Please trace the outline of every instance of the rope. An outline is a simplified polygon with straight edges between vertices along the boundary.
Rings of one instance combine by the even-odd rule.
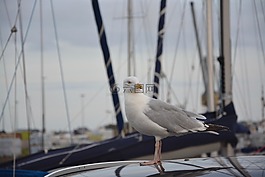
[[[12,29],[15,28],[15,25],[11,30],[11,32],[4,47],[1,54],[0,58],[0,62],[3,57],[8,44],[10,40],[12,35],[14,32],[13,33]]]
[[[185,15],[186,4],[186,0],[184,4],[183,3],[183,8],[181,9],[183,9],[181,17],[180,28],[177,39],[176,47],[174,51],[175,51],[174,55],[173,60],[171,71],[168,83],[171,83],[172,82],[175,65],[177,56],[177,53],[180,41],[181,35],[183,28],[184,19]],[[167,95],[167,100],[169,100],[169,96],[170,94],[168,93],[172,92],[170,87],[169,87]]]
[[[259,21],[258,16],[257,10],[256,3],[255,1],[251,1],[254,3],[254,8],[256,20],[258,28],[258,33],[259,37],[260,41],[259,39],[260,42],[262,54],[264,62],[265,65],[265,58],[264,45],[263,44],[261,32],[260,25]]]
[[[235,66],[237,55],[238,43],[240,28],[241,15],[242,9],[242,0],[240,0],[239,12],[237,22],[237,28],[236,32],[237,30],[236,34],[235,45],[234,49],[235,47],[234,51],[235,49],[234,53],[233,68],[233,69],[232,75],[234,75],[235,71]]]
[[[22,56],[21,58],[22,52],[23,51],[21,51],[18,57],[17,64],[16,63],[14,73],[13,75],[8,89],[6,98],[4,102],[4,105],[3,105],[0,117],[0,123],[3,118],[5,109],[8,102],[8,101],[12,87],[15,80],[16,75],[18,67],[20,63]],[[23,39],[25,41],[22,41],[22,45],[24,45],[26,41],[28,34],[29,29],[32,21],[33,15],[34,14],[37,0],[35,0],[35,1],[33,5],[31,16],[30,16],[28,24],[25,35]],[[17,17],[14,24],[16,24],[18,18],[18,14],[19,10],[18,9],[17,16]],[[1,61],[1,56],[0,59]]]
[[[55,15],[54,11],[53,2],[54,1],[50,0],[52,15],[54,28],[56,43],[56,45],[58,57],[60,69],[61,78],[62,82],[63,92],[64,96],[66,112],[68,124],[68,127],[70,135],[71,144],[73,144],[72,131],[71,127],[70,120],[69,110],[67,97],[65,85],[65,81],[63,71],[62,61],[61,56],[59,43],[57,29]]]
[[[8,91],[8,87],[9,83],[8,85],[7,72],[5,59],[3,54],[3,66],[4,70],[5,82],[5,87],[6,91]],[[9,113],[10,120],[11,130],[15,131],[14,130],[13,123],[11,117],[12,117],[11,110],[11,104],[9,100],[8,99]],[[16,48],[17,50],[16,42],[17,44],[16,39],[16,34],[15,37],[15,42],[14,40],[15,46],[15,54],[17,54]],[[5,129],[5,123],[3,118],[2,130],[4,131]],[[2,37],[1,40],[1,48],[3,51],[3,48]],[[15,60],[17,57],[18,56],[15,56]],[[1,33],[0,36],[1,37]]]
[[[8,44],[10,40],[13,33],[17,32],[16,26],[15,25],[11,28],[11,32],[8,38],[4,48],[3,49],[3,50],[0,57],[0,62],[1,60],[2,59]],[[16,17],[14,24],[16,24],[18,19],[20,5],[19,3]],[[10,17],[8,12],[6,10],[8,19],[10,25],[11,27]],[[5,7],[7,9],[6,1],[4,1]]]

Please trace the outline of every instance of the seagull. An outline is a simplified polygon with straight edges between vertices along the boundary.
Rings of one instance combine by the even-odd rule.
[[[228,128],[222,126],[210,124],[206,124],[201,121],[206,119],[203,115],[199,115],[195,113],[187,111],[157,99],[152,98],[144,94],[144,85],[140,83],[138,79],[134,76],[130,76],[124,80],[123,84],[125,109],[126,114],[129,124],[136,130],[142,134],[155,137],[155,146],[154,159],[150,161],[139,164],[144,166],[149,165],[154,165],[161,174],[165,171],[162,165],[161,159],[161,155],[162,139],[171,136],[179,136],[185,134],[199,132],[207,132],[212,133],[218,135],[216,131],[226,129]]]

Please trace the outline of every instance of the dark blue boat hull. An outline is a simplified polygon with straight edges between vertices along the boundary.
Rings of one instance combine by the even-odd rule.
[[[47,171],[58,168],[98,162],[115,161],[126,160],[138,158],[143,156],[152,155],[154,151],[154,138],[149,136],[142,135],[138,133],[132,133],[122,138],[120,137],[110,139],[100,142],[89,144],[72,146],[65,148],[55,150],[51,150],[46,153],[45,152],[41,152],[17,159],[16,162],[16,169],[36,170]],[[208,123],[214,123],[223,125],[229,127],[232,131],[221,131],[218,136],[210,133],[193,133],[176,137],[170,137],[163,139],[163,143],[162,152],[168,152],[194,146],[204,145],[217,142],[229,143],[233,146],[235,146],[237,142],[234,131],[233,131],[236,124],[237,117],[233,109],[233,105],[229,105],[232,106],[230,113],[228,109],[228,114],[217,120],[213,119],[209,119]],[[8,169],[13,168],[13,162],[11,161],[6,163],[0,164],[0,168]]]

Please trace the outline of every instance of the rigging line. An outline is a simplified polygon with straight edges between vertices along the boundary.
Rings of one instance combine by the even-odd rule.
[[[120,38],[119,41],[118,56],[119,65],[120,67],[123,60],[122,54],[123,48],[121,48],[125,45],[122,45],[123,41],[123,39],[126,39],[121,35],[118,37]],[[124,28],[123,29],[124,24],[124,20],[122,20],[120,24],[120,29],[119,27],[120,31],[120,34],[124,34],[122,32]],[[121,1],[123,2],[122,7],[124,8],[122,8],[123,10],[127,8],[125,8],[125,4],[124,2],[126,1]],[[124,11],[122,11],[122,14],[124,14]],[[121,70],[118,70],[118,74],[119,72]]]
[[[262,37],[264,36],[261,36],[260,21],[258,17],[257,6],[255,0],[253,4],[252,3],[252,8],[254,8],[256,22],[258,30],[258,37],[257,41],[261,42],[260,43],[260,45],[258,45],[261,49],[262,59],[263,57],[264,63],[264,67],[265,65],[265,55],[264,50],[263,39]],[[262,80],[263,76],[261,66],[263,65],[258,64],[259,66],[260,78],[262,84],[263,82]],[[258,56],[257,58],[261,57],[260,56],[260,52],[258,52]],[[264,13],[263,14],[264,16]]]
[[[134,68],[135,66],[134,70],[136,71],[134,71],[135,75],[137,72],[139,75],[139,70],[141,71],[145,70],[141,67],[143,67],[143,65],[140,65],[141,68],[137,70],[135,69],[138,68],[139,66],[138,64],[138,67],[136,67],[137,65],[137,59],[138,57],[139,61],[144,60],[144,55],[142,51],[143,51],[143,47],[140,46],[142,45],[137,45],[137,43],[143,44],[141,42],[142,38],[141,36],[144,29],[144,25],[140,25],[141,24],[139,21],[139,25],[138,28],[136,31],[133,27],[132,36],[133,37],[132,40],[133,47],[134,55],[133,53],[134,59]],[[139,17],[137,16],[139,18],[143,19],[141,18],[145,17],[141,14],[144,12],[140,12],[139,11],[140,15]],[[136,22],[134,22],[132,27],[135,26]],[[138,4],[140,4],[139,6],[141,7],[141,2]],[[137,58],[137,54],[139,55]],[[133,16],[132,21],[134,18]],[[137,51],[139,52],[134,52]],[[138,37],[135,37],[136,36]]]
[[[68,127],[70,135],[71,144],[73,144],[72,129],[71,130],[70,118],[68,105],[67,94],[66,95],[65,81],[63,71],[63,69],[61,55],[59,43],[57,30],[56,23],[55,15],[54,11],[53,2],[54,1],[50,0],[52,15],[54,29],[56,42],[57,51],[60,68],[60,71],[62,83],[64,98],[65,102],[64,100],[66,110],[68,125]]]
[[[172,68],[171,71],[169,81],[170,82],[172,81],[173,77],[174,70],[177,56],[177,53],[179,46],[181,38],[181,34],[183,33],[183,27],[185,12],[186,7],[186,3],[184,3],[183,8],[182,14],[181,16],[180,29],[178,34],[176,46],[174,55],[173,60]]]
[[[141,58],[141,62],[142,60],[144,55],[143,51],[143,47],[142,46],[140,46],[144,44],[138,45],[134,45],[138,42],[141,42],[141,37],[140,37],[144,31],[145,33],[146,31],[146,25],[148,25],[144,23],[144,20],[141,20],[143,24],[144,25],[140,25],[142,23],[140,22],[139,21],[139,26],[135,25],[137,27],[134,34],[136,34],[133,36],[138,36],[138,38],[133,38],[134,42],[133,40],[134,47],[133,45],[134,51],[138,49],[139,50],[138,54],[142,56],[138,58]],[[138,12],[142,14],[139,16],[137,16],[138,18],[145,19],[146,15],[144,12],[143,3],[144,2],[140,2],[140,9],[139,7],[140,11]],[[148,56],[150,56],[149,53],[150,55],[150,50],[148,51],[147,49]],[[147,9],[147,14],[150,7],[150,5]],[[148,36],[145,36],[145,40],[147,37]],[[143,65],[139,65],[142,67],[143,67]],[[140,71],[141,71],[144,69],[142,68]],[[135,62],[138,60],[133,61]],[[148,42],[146,41],[145,41],[146,43]],[[136,56],[135,58],[137,58]],[[133,17],[134,19],[134,16]],[[140,48],[137,48],[138,47]]]
[[[11,28],[11,32],[8,38],[4,48],[3,49],[3,50],[0,57],[0,62],[2,58],[9,42],[11,38],[12,34],[16,31],[15,27],[16,29],[15,25],[17,22],[18,17],[19,13],[20,3],[18,6],[18,9],[16,17],[13,28]],[[10,17],[9,19],[8,11],[7,13],[10,25],[11,27]],[[6,6],[6,2],[4,1],[5,2],[5,6]],[[7,7],[6,8],[7,10]]]
[[[265,66],[265,65],[262,65],[262,61],[258,59],[261,57],[262,57],[261,54],[261,52],[257,52],[257,60],[258,58],[257,62],[258,60],[257,64],[259,69],[259,77],[261,85],[264,83],[264,75],[263,73],[264,69],[263,71],[262,66]],[[258,35],[255,35],[256,39],[255,42],[256,40],[256,45],[259,46],[258,41],[259,40],[257,36]],[[263,14],[264,16],[264,11]],[[262,40],[261,38],[260,40]],[[253,20],[254,22],[254,19]]]
[[[9,86],[7,76],[6,64],[5,59],[3,54],[3,64],[4,72],[5,80],[4,78],[5,82],[5,87],[7,93],[8,90],[8,84]],[[14,130],[13,123],[11,117],[12,117],[11,110],[11,104],[9,100],[8,101],[9,111],[9,115],[10,119],[8,120],[10,120],[11,130]],[[0,32],[0,40],[2,51],[3,49],[3,47],[1,31]],[[3,118],[3,131],[5,126],[4,120]]]
[[[194,98],[193,94],[195,93],[193,92],[192,91],[192,87],[193,89],[192,85],[195,71],[195,64],[196,60],[195,59],[197,54],[196,53],[196,52],[193,53],[193,57],[188,57],[187,52],[188,54],[187,49],[187,39],[185,37],[186,35],[182,35],[184,36],[183,41],[184,39],[185,54],[187,59],[190,58],[191,60],[191,64],[189,64],[192,67],[190,68],[189,66],[189,71],[187,72],[188,82],[188,90],[187,88],[188,92],[186,94],[186,103],[187,105],[190,98],[193,98]],[[191,100],[191,103],[194,110],[195,107],[195,101],[192,99]],[[185,32],[183,33],[185,34]],[[187,62],[188,63],[188,59]],[[186,65],[188,66],[188,64]],[[197,96],[196,98],[198,98]],[[190,93],[192,94],[189,94]]]
[[[181,35],[183,28],[184,19],[185,15],[186,4],[186,0],[183,6],[183,9],[181,17],[180,28],[178,35],[177,42],[174,55],[173,60],[172,68],[171,71],[169,81],[170,82],[172,81],[174,69],[175,67],[177,53],[180,41]]]
[[[191,87],[192,83],[192,76],[194,72],[194,61],[196,60],[192,60],[191,63],[191,68],[187,67],[190,68],[186,70],[185,68],[184,73],[184,77],[185,77],[189,78],[186,80],[188,80],[187,89],[184,89],[184,101],[185,105],[187,105],[189,101],[190,96],[192,99],[192,96],[193,98],[192,93],[193,95]],[[186,34],[184,29],[183,32],[183,36],[182,34],[183,38],[182,37],[183,41],[183,47],[184,55],[186,59],[184,61],[184,66],[189,66],[189,58],[187,54],[187,49],[186,36],[185,38]],[[186,27],[186,23],[183,24],[183,29],[185,25]],[[193,53],[193,55],[196,55],[196,53]],[[194,58],[193,56],[192,58]],[[186,94],[185,92],[186,90]],[[194,108],[194,105],[193,106]]]
[[[242,85],[244,85],[243,88],[245,88],[245,81],[241,82],[239,82],[236,72],[235,61],[236,63],[236,58],[239,57],[238,54],[237,49],[238,51],[237,43],[238,45],[240,32],[239,29],[242,33],[243,32],[245,31],[242,31],[242,28],[240,28],[241,20],[242,4],[240,0],[239,18],[238,16],[237,26],[237,30],[236,43],[234,53],[234,64],[233,75],[235,83],[235,86],[237,86],[237,92],[235,92],[235,96],[238,95],[239,100],[246,99],[245,95],[245,89],[242,89]],[[238,103],[243,109],[241,110],[244,110],[246,117],[249,117],[249,110],[247,105],[247,101],[241,101]],[[243,34],[241,39],[242,41],[242,46],[246,46],[245,45],[244,35]],[[246,65],[245,67],[243,66],[242,65],[243,62],[240,62],[240,68],[246,68]],[[242,50],[243,56],[246,56],[245,51],[246,50]],[[242,57],[243,59],[246,57]],[[245,61],[244,59],[243,61]],[[241,83],[241,85],[239,84]]]
[[[241,14],[242,10],[242,0],[240,0],[239,10],[238,14],[239,12],[237,20],[237,28],[236,37],[234,51],[233,64],[232,75],[234,75],[235,71],[235,67],[237,55],[238,44],[240,29]]]
[[[22,51],[20,51],[20,53],[17,60],[18,60],[18,61],[15,67],[14,73],[11,80],[8,90],[6,98],[4,102],[4,105],[3,105],[0,117],[0,123],[1,121],[2,120],[4,115],[4,111],[6,107],[7,103],[8,102],[11,91],[15,78],[16,73],[22,57],[21,58],[22,54]],[[35,0],[35,1],[33,5],[31,16],[30,16],[28,24],[25,35],[23,39],[25,41],[22,41],[24,46],[25,43],[28,35],[28,34],[30,27],[32,21],[33,15],[34,14],[37,0]],[[1,57],[0,59],[1,61]]]
[[[199,62],[201,69],[202,78],[203,78],[204,87],[206,87],[207,83],[206,75],[207,77],[206,72],[203,68],[205,68],[204,65],[205,67],[204,61],[203,54],[201,46],[201,41],[202,41],[199,34],[199,30],[198,28],[196,16],[194,6],[192,1],[191,3],[191,12],[193,23],[194,30],[195,34],[196,44],[197,47],[196,48],[198,52],[198,57],[200,62]],[[204,28],[199,28],[202,29]]]
[[[264,23],[265,25],[265,13],[263,1],[264,0],[260,0],[262,11]]]
[[[176,94],[172,88],[171,82],[169,80],[165,74],[165,77],[166,83],[169,88],[167,88],[171,90],[171,93],[173,93],[173,97],[174,96],[176,100],[178,105],[181,105],[181,103],[178,98]]]
[[[21,43],[23,46],[23,48],[21,48],[21,52],[19,57],[21,58],[22,56],[23,65],[21,70],[22,74],[21,74],[25,79],[26,77],[26,63],[24,67],[25,59],[23,58],[24,56],[24,48],[26,39],[22,39],[27,37],[30,25],[32,21],[33,15],[35,11],[36,2],[38,2],[35,0],[35,2],[33,6],[32,12],[30,17],[29,22],[25,36],[23,36],[23,33],[22,28],[23,30],[22,21],[22,15],[20,16],[21,12],[21,10],[20,9],[18,10],[19,14],[19,18],[20,18],[21,18]],[[34,118],[31,105],[31,101],[28,92],[27,86],[27,82],[26,80],[26,85],[23,87],[27,90],[26,100],[26,106],[27,108],[26,113],[27,111],[27,116],[29,120],[28,122],[32,124],[34,128],[36,124],[35,123]],[[21,7],[21,1],[23,0],[19,0],[19,8],[22,8]],[[31,128],[31,126],[29,124],[29,131]]]
[[[196,84],[197,86],[195,96],[196,94],[195,99],[196,99],[195,102],[196,106],[195,107],[195,111],[198,112],[199,108],[197,107],[199,107],[198,103],[199,103],[198,99],[200,98],[199,92],[200,88],[199,85],[201,84]],[[197,72],[197,77],[196,81],[199,82],[201,81],[202,77],[201,73],[200,75],[200,70],[199,69],[197,70],[198,74]],[[200,67],[198,64],[198,68]]]
[[[146,58],[147,62],[147,70],[146,74],[147,82],[150,83],[151,83],[151,78],[153,74],[151,76],[151,73],[153,66],[151,63],[155,63],[155,58],[153,58],[152,49],[153,49],[152,44],[154,44],[154,42],[152,42],[152,36],[150,32],[150,30],[148,30],[148,27],[150,27],[150,20],[148,20],[148,15],[150,11],[151,7],[150,1],[149,3],[148,1],[145,5],[142,1],[141,5],[141,9],[144,15],[143,16],[143,21],[142,19],[143,27],[143,33],[146,47],[146,51],[147,55],[148,58]],[[144,10],[145,9],[147,10]]]
[[[14,96],[14,108],[15,106],[14,115],[14,128],[13,126],[14,133],[17,129],[17,73],[15,76]],[[16,32],[14,37],[15,53],[15,64],[14,62],[15,66],[17,62],[17,34]],[[11,122],[11,118],[10,116],[10,120]]]
[[[192,86],[195,70],[195,62],[196,52],[192,54],[195,56],[191,57],[192,58],[191,63],[191,68],[189,69],[188,76],[188,87],[187,92],[185,104],[186,103],[187,105],[190,97],[191,99],[194,98],[192,90]],[[193,101],[195,100],[191,100],[191,102],[193,109],[195,108],[195,104],[197,100]],[[200,84],[195,84],[198,85]],[[197,98],[199,97],[194,97]],[[188,58],[187,56],[186,58]],[[198,81],[197,79],[196,81]]]
[[[150,26],[149,21],[147,18],[148,17],[147,15],[149,12],[150,6],[147,6],[147,10],[145,12],[144,9],[146,8],[143,8],[147,5],[143,5],[143,1],[141,4],[141,9],[144,15],[143,14],[143,18],[142,22],[144,27],[145,39],[147,51],[149,58],[152,58],[149,56],[152,56],[152,48],[150,44],[152,43],[149,42],[148,44],[148,41],[151,41],[151,34],[147,27]]]
[[[7,16],[10,28],[11,28],[11,21],[10,16],[8,12],[7,3],[6,5],[6,0],[4,0],[4,4],[6,11]]]
[[[119,28],[118,34],[120,34],[119,37],[118,42],[119,40],[119,45],[118,45],[119,47],[117,49],[118,53],[117,57],[118,61],[118,66],[121,66],[121,63],[124,61],[122,56],[123,54],[123,46],[125,45],[122,45],[124,41],[125,38],[124,38],[122,34],[123,34],[123,29],[124,31],[123,25],[124,27],[124,21],[126,20],[121,20],[121,23],[119,23],[120,27]],[[125,1],[123,1],[121,6],[122,8],[121,12],[122,12],[121,14],[125,14],[125,10],[123,9],[126,9],[125,5]],[[117,11],[117,9],[115,6],[114,11],[115,9],[115,13],[113,13],[114,19],[121,19],[118,17],[115,18],[116,15],[117,17],[117,12],[119,12],[121,11]],[[111,29],[112,31],[114,30],[115,32],[115,28],[113,28],[114,24]],[[120,73],[120,71],[118,68],[117,73]],[[127,18],[125,17],[120,17],[123,18]]]
[[[252,114],[250,114],[251,110],[250,98],[249,93],[250,93],[249,88],[249,82],[247,66],[246,51],[244,50],[241,52],[243,53],[242,62],[240,62],[241,66],[241,68],[244,70],[243,75],[244,73],[244,78],[241,83],[242,83],[241,85],[243,94],[241,98],[241,99],[243,98],[245,99],[244,103],[246,114],[248,117]],[[242,38],[242,46],[245,46],[245,39],[243,35]],[[239,88],[240,88],[239,82],[238,84]],[[248,103],[250,104],[248,107]]]
[[[122,20],[120,24],[121,25],[120,28],[121,31],[120,32],[121,36],[120,34],[119,45],[119,47],[118,52],[119,66],[115,73],[119,73],[120,72],[122,68],[127,62],[126,60],[123,60],[122,54],[124,53],[121,51],[125,51],[123,49],[124,46],[126,46],[121,44],[125,41],[122,40],[126,39],[122,36],[122,30],[123,32],[125,20]],[[123,6],[122,4],[123,9],[127,9],[126,8],[125,4],[126,5],[124,2],[126,1],[123,1]],[[122,14],[126,12],[124,11],[123,11]]]
[[[4,47],[1,54],[0,58],[0,62],[3,57],[8,44],[11,38],[13,33],[15,32],[13,32],[14,26],[11,30],[11,32]]]
[[[206,13],[203,12],[206,12],[206,1],[203,1],[202,4],[201,17],[200,22],[202,23],[198,23],[202,25],[201,26],[199,30],[199,36],[201,36],[201,42],[202,44],[206,44],[206,35],[205,31],[206,21]],[[205,57],[205,64],[206,62],[206,55]],[[203,50],[202,53],[206,53],[206,51],[204,52]]]
[[[185,0],[182,10],[183,9],[181,17],[180,28],[178,35],[177,40],[175,51],[173,59],[173,62],[170,75],[169,82],[170,83],[172,82],[174,70],[177,56],[177,53],[180,41],[181,35],[183,28],[184,18],[185,16],[186,2]],[[171,91],[170,87],[168,86],[169,87],[167,95],[168,98]]]
[[[78,112],[72,117],[71,122],[72,123],[77,119],[82,112],[82,109],[86,110],[84,109],[87,107],[92,103],[93,103],[93,102],[102,91],[105,87],[106,89],[106,84],[104,84],[100,87],[102,88],[99,88],[95,94],[90,97],[90,98],[86,103],[80,110],[79,112]]]
[[[23,73],[23,81],[24,85],[25,99],[26,108],[27,122],[27,126],[29,134],[30,137],[30,129],[31,131],[30,122],[30,105],[28,91],[27,84],[26,67],[25,52],[24,48],[23,29],[22,19],[21,4],[21,0],[18,0],[19,16],[20,35],[21,41],[21,51],[22,55]],[[28,145],[29,153],[31,153],[31,141],[29,137],[28,141]]]
[[[262,57],[261,54],[263,52],[259,52],[258,47],[261,47],[261,44],[260,46],[258,42],[259,40],[262,44],[263,39],[259,37],[259,39],[257,34],[254,36],[256,37],[255,41],[256,41],[257,50],[256,54],[257,54],[256,58],[258,59],[257,62],[258,60],[257,64],[259,66],[257,66],[259,69],[259,77],[261,85],[264,83],[264,76],[263,72],[264,70],[262,69],[265,65],[262,64],[262,60],[259,60],[259,59],[263,57],[265,60],[264,55]],[[263,6],[261,6],[262,7],[263,17],[264,15],[264,11]],[[255,11],[255,7],[252,6],[252,9],[253,7]],[[254,4],[255,6],[257,5],[255,4]],[[256,33],[258,32],[256,31],[255,31]],[[259,22],[261,23],[260,20]],[[254,19],[253,20],[254,22]]]
[[[261,48],[264,62],[265,65],[265,55],[263,42],[262,38],[263,39],[261,34],[260,25],[258,17],[257,9],[255,0],[251,2],[255,3],[254,4],[255,15],[258,28],[258,32],[260,44],[261,46],[260,45]]]
[[[234,92],[236,98],[237,94],[238,96],[238,100],[242,100],[243,97],[244,99],[245,94],[241,92],[243,92],[239,83],[238,78],[236,74],[236,72],[233,77],[234,79],[235,85],[235,89],[237,85],[237,89],[238,88],[236,92]],[[245,119],[246,117],[248,121],[250,117],[249,116],[247,107],[246,102],[247,101],[240,101],[236,104],[238,105],[242,108],[240,109],[246,113],[244,113]]]
[[[249,116],[252,115],[252,104],[249,103],[251,103],[250,94],[250,90],[249,85],[250,87],[249,81],[249,77],[247,65],[247,61],[246,57],[244,57],[243,60],[243,66],[242,68],[246,71],[244,72],[245,76],[244,78],[245,82],[243,82],[245,85],[245,89],[246,93],[245,91],[246,101],[247,99],[246,104],[247,102],[249,106],[247,106],[249,114]],[[247,55],[243,55],[245,56]]]
[[[250,110],[252,105],[248,106],[248,103],[250,103],[249,94],[249,87],[248,80],[246,59],[246,55],[245,50],[242,50],[239,54],[243,53],[241,62],[238,64],[240,64],[240,68],[242,68],[247,71],[245,72],[242,73],[246,76],[244,78],[240,83],[236,75],[236,71],[234,70],[233,76],[235,76],[235,82],[238,87],[236,93],[240,92],[239,93],[239,100],[243,100],[242,102],[242,106],[244,107],[243,111],[244,110],[246,116],[249,117]],[[245,35],[242,35],[241,41],[241,45],[244,46],[245,46]],[[242,31],[243,29],[241,28],[240,30]],[[235,57],[237,57],[236,55]],[[236,49],[237,51],[237,48]],[[235,67],[235,64],[234,65]]]
[[[173,20],[173,22],[176,21],[176,15],[175,17],[174,12],[178,12],[179,10],[180,9],[175,10],[178,6],[179,8],[178,3],[179,5],[179,1],[175,1],[174,0],[175,4],[171,6],[173,10],[168,12],[169,15],[168,16],[167,24],[165,25],[165,29],[167,29],[171,24]]]

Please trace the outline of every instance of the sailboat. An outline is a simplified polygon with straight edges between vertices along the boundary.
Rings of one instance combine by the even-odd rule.
[[[102,48],[109,84],[112,89],[112,98],[116,115],[117,127],[120,136],[103,141],[89,144],[73,145],[72,146],[60,149],[39,152],[28,156],[17,159],[15,167],[17,169],[35,170],[48,171],[63,167],[98,162],[137,159],[145,159],[153,155],[153,145],[154,141],[153,137],[142,135],[136,132],[131,133],[125,136],[122,136],[123,124],[123,116],[120,107],[119,97],[117,93],[114,74],[112,68],[111,60],[102,18],[97,0],[92,0],[92,4],[97,25],[100,42]],[[215,123],[229,127],[230,131],[221,131],[218,136],[208,133],[194,133],[176,137],[169,137],[163,140],[164,144],[162,151],[163,155],[163,159],[184,158],[199,156],[203,153],[209,153],[213,151],[226,151],[226,145],[236,146],[237,140],[234,134],[237,118],[233,104],[232,102],[223,107],[223,111],[227,113],[220,118],[216,119],[216,112],[206,113],[207,123]],[[13,168],[13,161],[1,164],[0,163],[0,168],[9,169]],[[160,10],[163,11],[166,4],[166,0],[161,0],[161,6]],[[161,46],[159,41],[157,46]]]

